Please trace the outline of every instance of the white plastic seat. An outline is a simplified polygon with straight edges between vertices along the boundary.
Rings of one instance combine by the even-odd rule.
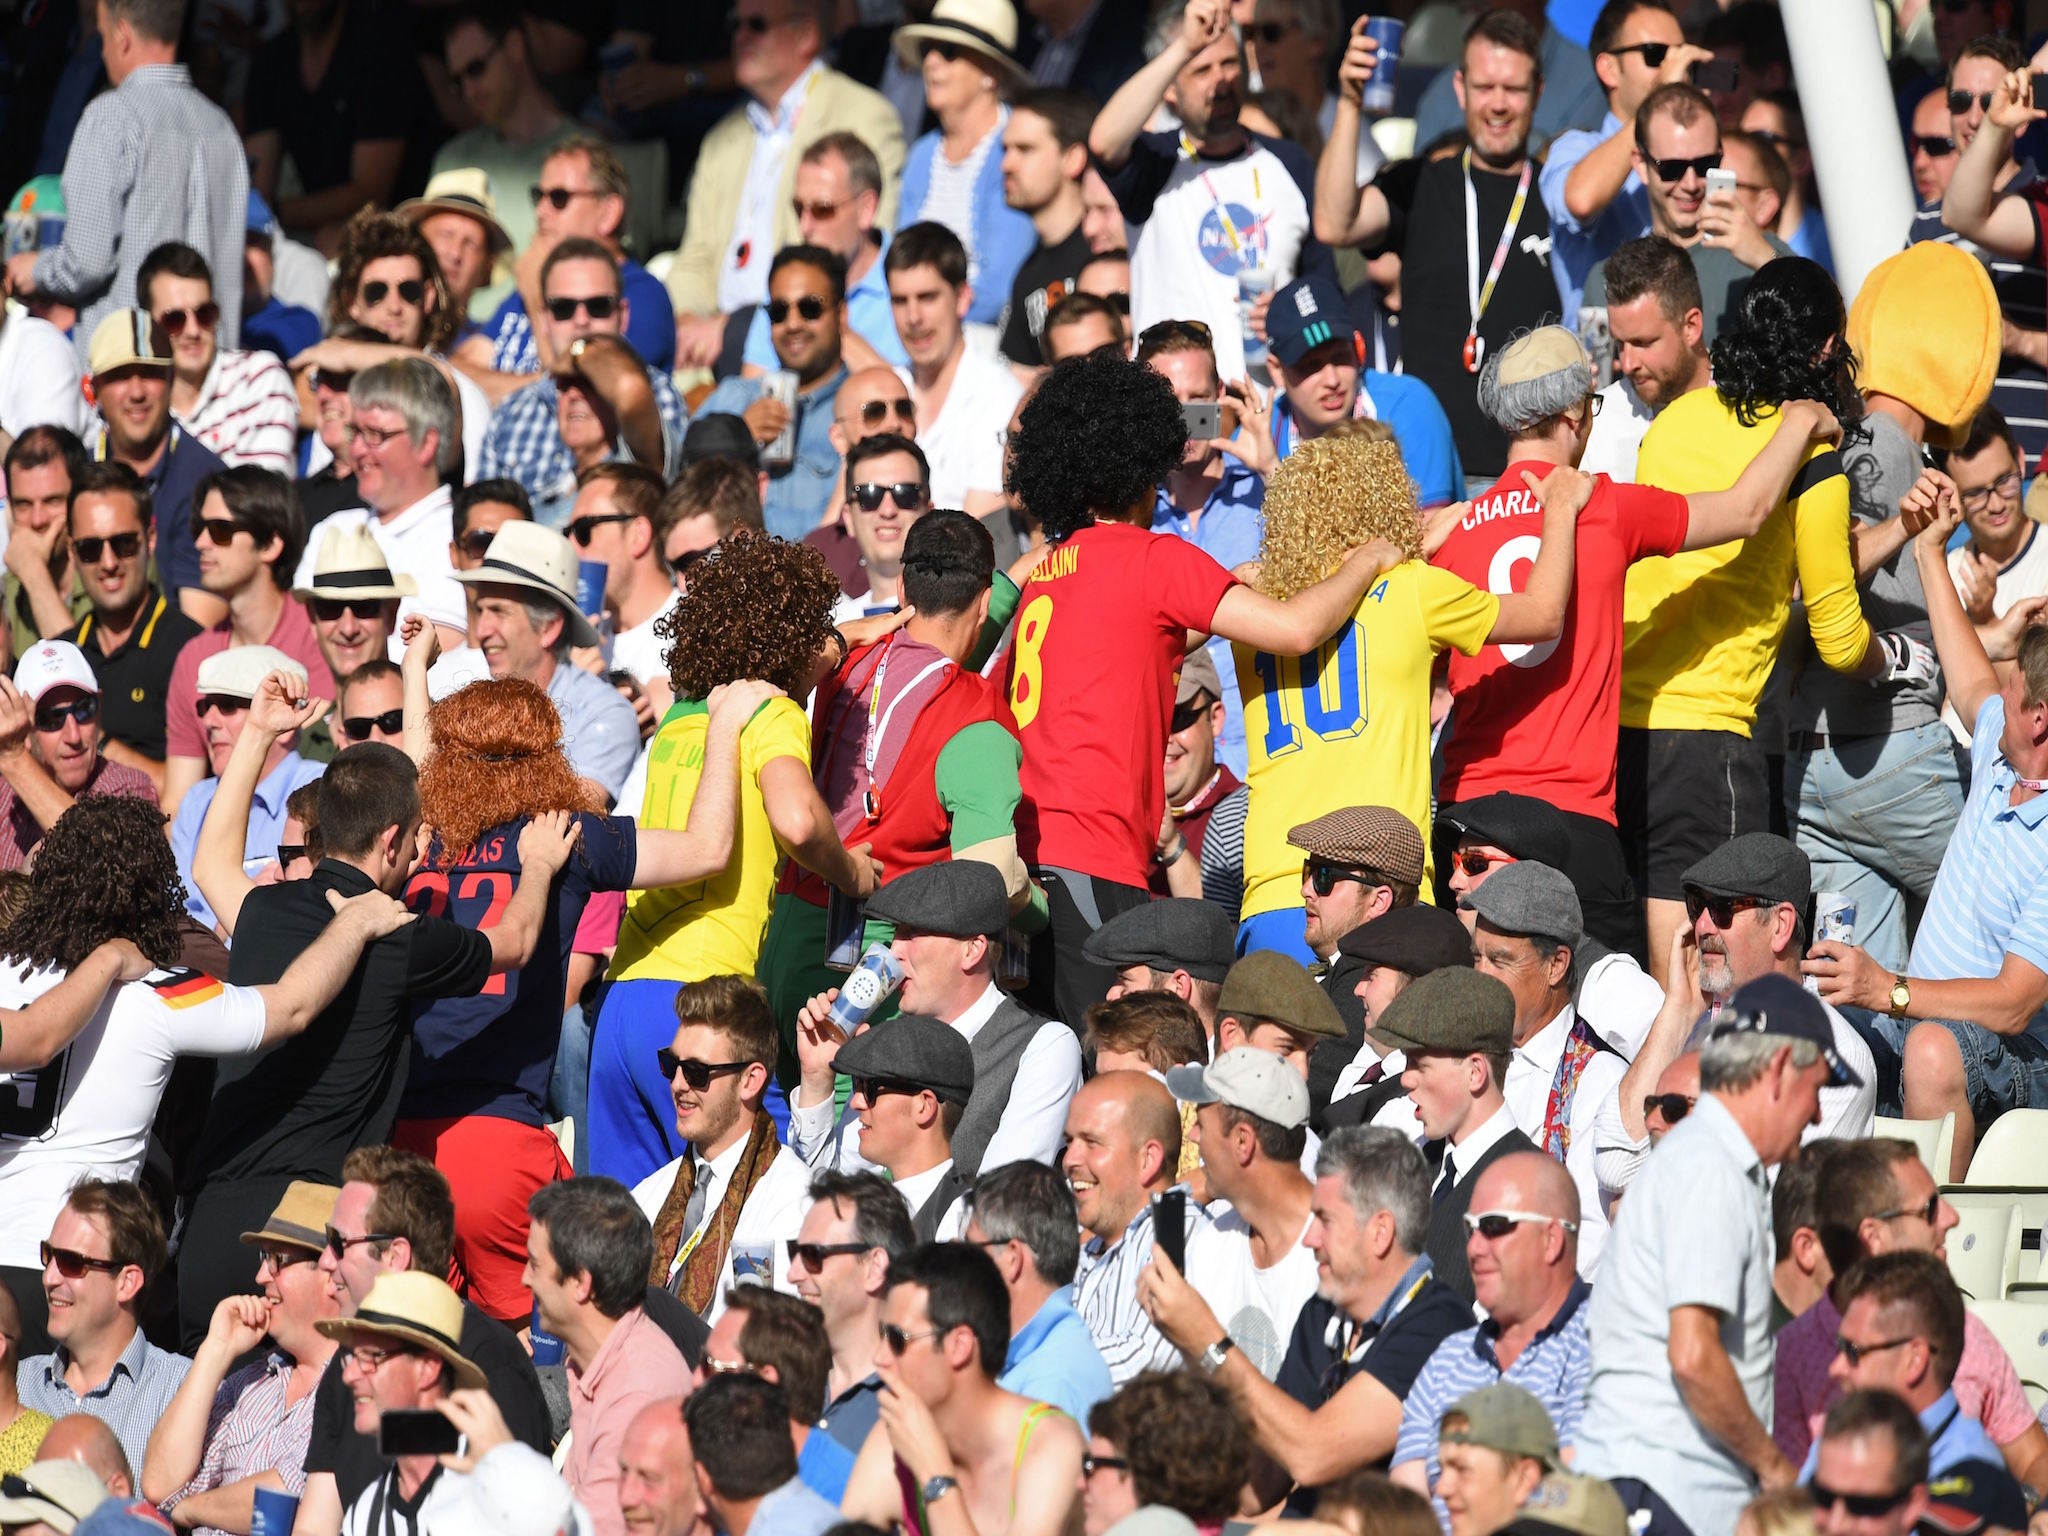
[[[1915,1120],[1876,1116],[1872,1136],[1912,1142],[1937,1185],[1949,1180],[1956,1118],[1952,1112],[1939,1119]]]
[[[2048,1398],[2048,1308],[2011,1301],[1971,1301],[1969,1307],[1989,1329],[2012,1360],[2031,1404],[2037,1412]]]
[[[2010,1286],[2017,1281],[2022,1248],[2020,1207],[2010,1199],[1979,1204],[1967,1203],[1958,1207],[1959,1224],[1947,1236],[1945,1243],[1948,1268],[1967,1300],[2003,1300]]]

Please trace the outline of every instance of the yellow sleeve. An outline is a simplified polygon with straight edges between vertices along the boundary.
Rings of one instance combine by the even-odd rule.
[[[740,741],[740,766],[743,778],[757,781],[767,763],[779,757],[794,757],[809,768],[811,741],[810,723],[800,703],[789,698],[770,698],[743,729]]]
[[[1500,600],[1497,595],[1481,589],[1453,573],[1428,564],[1412,561],[1408,568],[1416,572],[1419,580],[1418,600],[1432,649],[1439,651],[1449,644],[1468,656],[1475,655],[1486,643],[1498,619]]]
[[[1787,501],[1794,520],[1796,569],[1813,643],[1825,664],[1836,671],[1849,672],[1864,660],[1872,634],[1861,610],[1849,537],[1849,485],[1837,454],[1828,448],[1808,459],[1796,476]]]

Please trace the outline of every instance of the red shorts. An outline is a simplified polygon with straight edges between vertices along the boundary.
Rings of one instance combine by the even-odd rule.
[[[528,1203],[533,1193],[546,1184],[570,1178],[574,1172],[550,1130],[494,1116],[400,1120],[393,1131],[393,1144],[429,1158],[449,1180],[456,1208],[452,1284],[484,1313],[516,1330],[531,1322],[532,1296],[520,1279],[527,1259]]]

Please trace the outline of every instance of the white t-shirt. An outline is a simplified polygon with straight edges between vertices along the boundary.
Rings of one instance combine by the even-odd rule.
[[[37,1268],[39,1247],[72,1186],[82,1178],[131,1179],[140,1171],[152,1122],[175,1059],[180,1055],[233,1056],[257,1051],[264,1038],[266,1011],[261,995],[253,988],[227,986],[196,971],[156,970],[143,980],[114,987],[77,1039],[43,1068],[0,1075],[0,1265]],[[0,1007],[25,1007],[61,982],[65,973],[49,968],[24,975],[19,964],[0,969]]]
[[[1317,1258],[1301,1244],[1300,1236],[1282,1259],[1262,1270],[1253,1261],[1250,1229],[1239,1212],[1210,1205],[1214,1226],[1191,1237],[1187,1252],[1189,1276],[1233,1340],[1262,1375],[1271,1381],[1281,1366],[1299,1310],[1317,1291]]]
[[[645,621],[617,633],[612,643],[611,669],[627,671],[643,688],[653,678],[668,678],[667,654],[670,642],[655,635],[655,625],[675,608],[680,595],[672,592],[659,609]]]
[[[57,327],[46,321],[26,314],[9,315],[0,331],[0,428],[14,438],[37,424],[59,425],[83,437],[92,414],[83,394],[81,369],[74,346]]]
[[[932,507],[964,510],[969,491],[1001,492],[1003,485],[1003,437],[1023,388],[1008,367],[965,347],[942,408],[934,421],[920,427],[917,441],[928,459]],[[897,372],[914,389],[907,367]]]
[[[2000,568],[1995,581],[1993,607],[1995,616],[2003,617],[2015,603],[2025,598],[2048,595],[2048,537],[2043,537],[2041,525],[2029,523],[2027,541],[2015,556]],[[1943,719],[1957,739],[1967,746],[1972,734],[1950,705],[1944,702]],[[1952,578],[1965,565],[1970,545],[1949,552],[1948,563]]]
[[[1579,467],[1585,474],[1606,473],[1614,482],[1635,483],[1639,449],[1655,414],[1641,401],[1625,378],[1617,378],[1598,392],[1603,402],[1600,414],[1595,420]]]

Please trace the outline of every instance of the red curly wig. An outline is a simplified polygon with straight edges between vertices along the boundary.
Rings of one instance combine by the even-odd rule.
[[[573,770],[562,747],[560,714],[542,689],[522,678],[475,681],[435,704],[427,715],[432,748],[419,777],[423,818],[436,829],[446,858],[458,858],[489,828],[553,810],[604,812],[604,803]]]

